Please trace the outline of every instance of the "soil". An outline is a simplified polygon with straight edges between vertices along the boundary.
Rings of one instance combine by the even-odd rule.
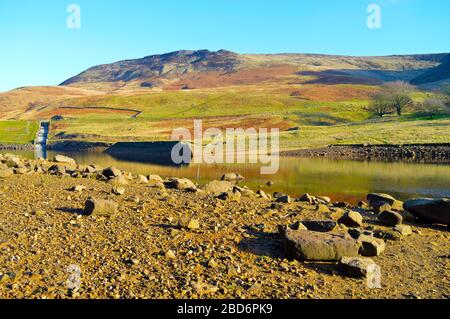
[[[272,200],[243,196],[239,202],[224,201],[202,192],[197,193],[153,187],[130,180],[123,195],[113,195],[111,185],[94,177],[87,178],[32,173],[24,175],[15,175],[0,181],[0,298],[256,298],[450,298],[449,231],[444,226],[417,224],[412,225],[413,235],[386,242],[386,251],[379,257],[373,258],[382,270],[382,289],[369,289],[364,280],[344,277],[338,271],[335,262],[304,262],[284,258],[278,226],[310,219],[330,219],[335,206],[329,204],[327,209],[301,202],[277,205],[271,209]],[[84,203],[89,197],[114,200],[119,206],[118,212],[109,217],[83,215]],[[201,228],[194,230],[178,229],[178,218],[188,215],[198,220]],[[363,211],[365,226],[388,231],[389,229],[376,223],[376,215],[369,211]],[[79,288],[69,288],[79,272],[81,274]],[[80,192],[70,190],[78,184],[87,188]],[[40,162],[48,167],[50,163]]]

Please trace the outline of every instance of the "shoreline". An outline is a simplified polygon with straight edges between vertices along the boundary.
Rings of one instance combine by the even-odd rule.
[[[282,157],[321,158],[325,158],[341,160],[404,162],[430,164],[450,164],[450,143],[437,143],[435,144],[407,144],[403,145],[387,144],[380,145],[376,144],[370,145],[365,144],[343,145],[330,145],[326,147],[306,149],[286,150],[282,150],[278,153]],[[74,141],[61,141],[49,143],[46,149],[50,151],[73,152],[90,152],[113,153],[125,156],[129,151],[133,157],[135,152],[142,153],[143,157],[153,154],[163,157],[170,156],[170,148],[174,142],[120,142],[116,143],[96,142]],[[35,145],[31,144],[0,144],[0,151],[17,150],[30,151],[35,149]]]
[[[79,165],[71,158],[56,156],[54,160],[29,160],[11,155],[0,155],[0,163],[0,222],[0,296],[7,298],[152,298],[177,299],[220,298],[234,299],[273,298],[278,299],[331,298],[335,299],[402,298],[449,298],[450,291],[444,280],[447,260],[448,227],[418,220],[403,210],[403,204],[389,195],[372,194],[355,206],[325,197],[306,194],[298,198],[279,193],[270,194],[246,188],[241,176],[230,174],[204,185],[198,185],[185,178],[162,178],[156,175],[142,176],[112,168],[103,168],[96,165]],[[369,289],[364,278],[353,278],[340,270],[341,261],[327,255],[313,255],[320,260],[302,260],[285,242],[296,238],[303,235],[319,252],[329,240],[341,240],[352,245],[364,243],[375,249],[359,253],[374,261],[382,270],[382,289]],[[74,266],[82,273],[80,286],[67,288],[68,268]],[[393,209],[392,217],[401,218],[398,230],[389,220],[381,219],[379,209]],[[21,263],[11,262],[12,255]]]

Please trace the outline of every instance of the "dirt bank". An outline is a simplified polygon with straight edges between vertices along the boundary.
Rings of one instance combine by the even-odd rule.
[[[278,226],[305,220],[332,220],[337,213],[351,210],[338,203],[321,204],[304,202],[283,203],[259,197],[253,191],[241,189],[242,196],[238,200],[218,198],[205,191],[172,189],[153,175],[151,183],[143,178],[119,171],[68,164],[21,160],[15,174],[0,180],[0,298],[294,298],[450,298],[448,246],[449,234],[445,227],[412,223],[413,234],[386,241],[386,251],[373,259],[382,269],[382,289],[369,289],[364,280],[345,277],[339,273],[336,262],[304,262],[285,258]],[[113,200],[118,206],[117,212],[109,216],[84,214],[85,202],[89,198]],[[364,219],[364,229],[392,232],[392,228],[380,225],[375,214],[369,209],[358,209]],[[187,216],[198,221],[198,227],[183,230],[179,226],[179,218]],[[69,288],[78,277],[80,281],[77,289]],[[107,181],[105,175],[122,177]],[[116,195],[120,184],[125,194]],[[186,181],[178,181],[178,186],[190,183]]]
[[[336,159],[363,160],[386,161],[401,161],[427,163],[450,163],[450,144],[413,144],[409,145],[334,145],[327,147],[316,149],[307,149],[288,151],[282,151],[280,155],[284,156],[313,157],[322,157]]]

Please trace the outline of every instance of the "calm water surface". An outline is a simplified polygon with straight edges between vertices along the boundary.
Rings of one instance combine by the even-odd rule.
[[[65,154],[74,158],[81,164],[97,164],[104,167],[111,166],[135,173],[146,174],[157,174],[163,177],[187,177],[202,184],[214,179],[218,179],[224,172],[236,172],[246,177],[244,184],[253,189],[260,187],[268,192],[282,191],[293,196],[300,196],[306,192],[316,195],[326,195],[331,197],[335,200],[346,200],[354,203],[365,198],[366,194],[370,192],[378,192],[389,193],[402,200],[414,197],[450,197],[450,165],[442,165],[399,163],[367,162],[321,159],[309,159],[284,157],[280,159],[280,169],[278,174],[268,176],[260,175],[260,166],[253,164],[219,164],[211,165],[203,164],[199,165],[195,164],[180,167],[150,163],[127,161],[119,159],[104,153],[66,153]],[[8,152],[16,153],[29,158],[35,158],[34,152]],[[274,186],[270,188],[265,185],[270,180],[274,182]],[[53,158],[56,154],[48,151],[47,158]]]

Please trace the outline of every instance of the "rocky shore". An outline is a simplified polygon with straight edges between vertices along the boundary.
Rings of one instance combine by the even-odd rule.
[[[363,160],[386,161],[400,161],[409,162],[432,163],[442,163],[446,164],[450,163],[450,144],[421,144],[399,145],[364,145],[331,145],[327,147],[316,149],[306,149],[280,152],[282,156],[315,157],[320,157],[336,159]]]
[[[124,172],[117,168],[92,165],[78,165],[73,159],[57,155],[54,160],[26,160],[13,155],[0,155],[0,298],[318,298],[450,298],[449,232],[450,201],[446,199],[423,199],[401,202],[386,194],[370,194],[356,206],[306,194],[296,199],[281,193],[269,194],[245,187],[245,177],[230,173],[206,185],[198,185],[185,178],[162,178],[156,175],[145,176]]]

